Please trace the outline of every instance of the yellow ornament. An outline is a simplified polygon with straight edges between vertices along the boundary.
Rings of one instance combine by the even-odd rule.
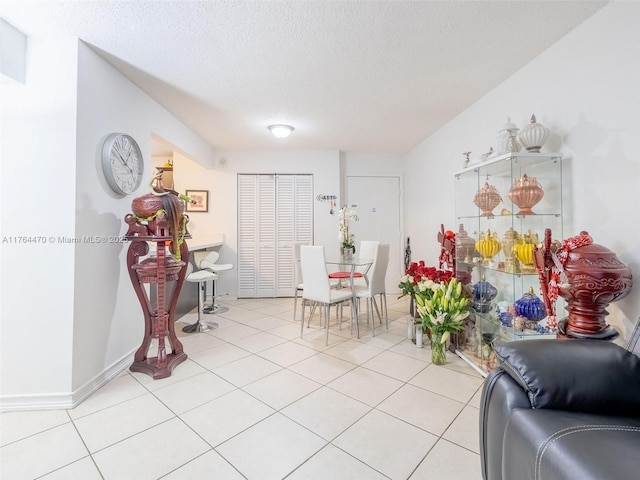
[[[497,237],[496,232],[492,233],[488,229],[487,232],[482,234],[481,235],[478,241],[476,241],[475,247],[478,252],[482,255],[483,259],[483,265],[488,265],[493,257],[499,253],[501,249],[501,244]]]

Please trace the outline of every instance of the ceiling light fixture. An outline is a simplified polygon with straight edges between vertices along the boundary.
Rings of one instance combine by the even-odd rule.
[[[271,125],[267,127],[275,137],[280,138],[285,138],[289,136],[293,132],[294,128],[292,126],[281,124],[277,124],[275,125]]]

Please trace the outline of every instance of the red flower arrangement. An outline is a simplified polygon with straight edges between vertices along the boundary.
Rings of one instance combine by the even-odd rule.
[[[446,283],[450,281],[453,276],[453,272],[448,270],[439,270],[434,267],[426,266],[424,261],[417,262],[412,262],[407,270],[405,276],[403,276],[399,285],[402,291],[400,298],[406,295],[413,295],[416,291],[417,284],[424,280],[430,280],[436,283]]]

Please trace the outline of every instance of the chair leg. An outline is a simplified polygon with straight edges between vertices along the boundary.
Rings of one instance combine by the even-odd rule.
[[[359,339],[360,338],[359,321],[357,315],[357,308],[355,304],[356,302],[351,301],[351,312],[352,318],[355,318],[356,326],[357,338]]]
[[[353,327],[354,329],[353,321],[353,317],[350,317],[349,321],[350,323],[350,335],[353,335]],[[351,312],[350,311],[351,315],[353,312],[353,308],[350,308]],[[349,302],[352,303],[353,303],[353,301]],[[359,302],[359,299],[358,300]]]
[[[301,307],[301,333],[300,337],[301,339],[303,338],[304,326],[304,321],[305,307],[306,303],[304,298],[302,298]]]
[[[375,337],[375,329],[376,327],[375,318],[373,314],[373,306],[372,308],[373,301],[373,297],[368,297],[367,300],[367,320],[369,324],[369,319],[371,322],[372,336]]]
[[[324,308],[325,312],[326,330],[326,339],[325,346],[328,346],[329,335],[330,305],[328,302]]]
[[[213,313],[214,313],[218,314],[227,312],[229,309],[228,307],[220,305],[221,304],[217,303],[216,299],[220,297],[226,296],[229,294],[216,295],[216,293],[217,279],[214,279],[213,282],[212,303],[213,309]]]
[[[382,293],[384,294],[380,294],[381,296],[381,305],[384,304],[384,312],[386,324],[386,328],[388,331],[388,311],[387,307],[386,294]]]
[[[182,331],[186,333],[205,332],[213,330],[219,327],[218,323],[212,322],[205,322],[202,317],[203,313],[204,305],[204,296],[205,282],[199,282],[198,285],[199,292],[198,301],[198,321],[194,324],[183,327]]]
[[[378,316],[380,324],[382,324],[382,317],[379,309],[378,308],[377,303],[374,297],[372,296],[371,298],[372,304],[375,309],[376,313]],[[375,320],[372,314],[372,320],[375,324]],[[382,309],[382,303],[380,308]]]
[[[313,317],[316,310],[317,303],[316,302],[312,302],[311,310],[307,324],[307,329],[310,325],[310,322]],[[322,324],[322,315],[320,315],[320,327]]]

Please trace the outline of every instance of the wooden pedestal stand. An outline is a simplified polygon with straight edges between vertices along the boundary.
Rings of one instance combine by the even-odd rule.
[[[176,366],[188,358],[183,351],[183,346],[176,336],[174,326],[176,305],[186,274],[185,261],[179,261],[166,251],[166,243],[173,240],[165,215],[158,215],[145,224],[129,213],[124,220],[130,227],[125,237],[132,242],[127,253],[127,266],[132,284],[142,308],[145,322],[144,337],[141,345],[136,352],[130,370],[147,374],[156,379],[169,377]],[[156,305],[152,306],[144,286],[145,282],[156,289]],[[146,357],[153,337],[158,339],[158,351],[156,357]],[[180,247],[180,258],[187,260],[189,253],[187,243],[183,242]],[[155,243],[156,255],[139,261],[149,253],[149,242]],[[167,284],[170,280],[176,282],[169,298],[167,298]],[[171,353],[167,353],[166,339],[168,339]]]

